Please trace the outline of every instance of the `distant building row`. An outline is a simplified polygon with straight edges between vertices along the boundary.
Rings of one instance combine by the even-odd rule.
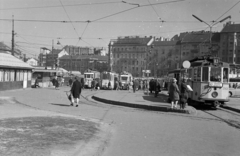
[[[180,33],[180,35],[176,35],[171,39],[156,38],[151,36],[149,37],[129,37],[119,38],[115,40],[111,40],[109,44],[110,55],[109,56],[109,64],[113,71],[119,72],[123,71],[127,71],[138,77],[144,75],[144,71],[147,69],[151,71],[150,76],[162,76],[166,74],[170,70],[175,69],[181,67],[183,61],[191,59],[202,55],[209,54],[220,57],[221,60],[225,62],[232,63],[240,64],[240,24],[236,24],[229,22],[225,24],[221,32],[214,32],[204,31],[190,32]],[[211,35],[211,46],[210,43],[210,33]]]

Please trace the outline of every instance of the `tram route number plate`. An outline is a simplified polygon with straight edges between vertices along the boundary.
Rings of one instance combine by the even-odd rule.
[[[210,82],[209,85],[211,87],[223,87],[223,84],[220,82]]]

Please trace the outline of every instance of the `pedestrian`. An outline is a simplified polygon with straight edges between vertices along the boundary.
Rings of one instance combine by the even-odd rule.
[[[185,109],[187,103],[189,90],[186,83],[187,82],[187,78],[185,77],[184,77],[180,86],[180,93],[181,91],[180,96],[180,109]]]
[[[117,79],[116,81],[116,89],[118,92],[119,88],[119,83]]]
[[[154,97],[157,97],[159,92],[160,92],[158,80],[156,78],[154,81]]]
[[[38,77],[36,77],[34,86],[35,88],[39,87],[40,89],[39,83],[40,81]]]
[[[161,86],[164,90],[165,88],[165,80],[162,80],[162,85]]]
[[[71,87],[73,82],[72,78],[71,76],[68,82],[69,86]]]
[[[122,90],[123,89],[122,86],[122,84],[120,80],[119,83],[119,89]]]
[[[64,84],[64,80],[65,82],[63,75],[61,78],[61,86],[65,85]]]
[[[137,80],[133,79],[133,83],[132,88],[133,86],[133,91],[135,94],[137,85],[136,82],[136,81]]]
[[[143,88],[143,81],[141,79],[140,82],[139,90]]]
[[[55,76],[52,81],[53,85],[57,91],[57,88],[58,90],[59,85],[58,81],[57,76]]]
[[[91,91],[94,90],[95,90],[96,86],[96,82],[94,78],[91,83]]]
[[[78,107],[79,103],[80,96],[81,92],[82,85],[79,81],[77,76],[76,75],[75,80],[73,83],[70,91],[71,91],[72,98],[71,99],[71,104],[69,105],[74,106],[74,102],[76,102],[76,107]]]
[[[180,92],[178,87],[176,83],[178,81],[174,78],[173,77],[172,82],[169,87],[169,96],[171,103],[171,108],[174,109],[172,108],[177,108],[177,105],[179,100],[179,96]]]
[[[132,89],[133,90],[133,81],[130,81],[128,87],[129,85],[128,89],[130,93]],[[133,91],[133,92],[134,92],[135,91]]]
[[[96,81],[96,88],[94,89],[99,90],[100,88],[100,86],[98,81]]]
[[[109,91],[111,88],[111,82],[109,80],[108,87]]]
[[[80,78],[82,79],[80,81],[82,85],[82,89],[84,89],[85,81],[84,83],[84,78]]]

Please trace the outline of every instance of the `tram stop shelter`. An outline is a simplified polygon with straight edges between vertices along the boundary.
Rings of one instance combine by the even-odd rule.
[[[39,86],[44,88],[46,87],[50,87],[52,86],[52,82],[50,81],[54,78],[52,77],[59,76],[63,76],[63,70],[59,70],[57,67],[57,69],[53,69],[45,67],[39,66],[41,67],[34,67],[33,72],[32,80],[32,84],[33,86],[37,77],[39,80]]]
[[[19,59],[15,57],[10,54],[4,53],[0,53],[0,91],[17,89],[26,88],[30,88],[31,86],[32,71],[33,67]]]

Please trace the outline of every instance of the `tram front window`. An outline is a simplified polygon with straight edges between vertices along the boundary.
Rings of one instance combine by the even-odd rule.
[[[128,77],[121,76],[123,77],[120,78],[124,81],[127,81]]]
[[[221,82],[221,68],[213,67],[212,66],[210,73],[210,81],[215,82]]]
[[[103,73],[102,78],[103,79],[109,79],[110,78],[109,74]]]
[[[228,82],[228,74],[229,76],[228,72],[228,68],[224,68],[223,71],[223,82]]]

